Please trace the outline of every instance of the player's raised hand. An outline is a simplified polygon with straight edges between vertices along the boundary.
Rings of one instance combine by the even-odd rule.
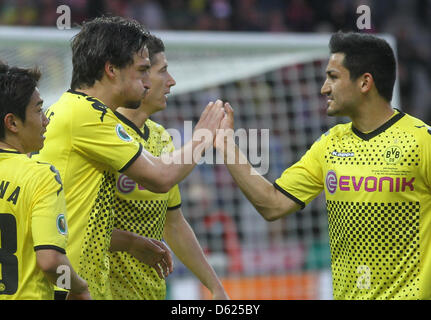
[[[69,291],[66,297],[66,300],[92,300],[92,298],[90,294],[87,282],[76,274],[74,270],[73,272],[75,275],[73,278],[73,285],[71,289]]]
[[[216,131],[219,127],[222,119],[225,113],[223,107],[223,103],[220,99],[215,102],[209,102],[202,114],[198,122],[195,127],[193,134],[195,140],[199,140],[199,138],[206,137],[210,135],[213,139],[215,137]]]
[[[221,120],[219,129],[217,131],[214,141],[214,147],[217,148],[223,148],[226,139],[234,134],[234,113],[233,109],[227,101],[224,105],[224,107],[225,113],[223,119]]]
[[[140,261],[154,268],[161,279],[163,279],[169,275],[173,270],[173,262],[172,257],[170,251],[164,243],[160,241],[153,239],[141,236],[139,236],[133,241],[129,250],[130,254]]]
[[[212,300],[230,300],[230,298],[226,292],[222,287],[221,289],[217,291],[212,294]]]

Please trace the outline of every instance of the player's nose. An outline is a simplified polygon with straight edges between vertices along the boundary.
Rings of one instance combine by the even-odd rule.
[[[324,95],[329,95],[331,92],[330,86],[327,83],[327,81],[325,81],[321,88],[321,94]]]
[[[172,76],[172,75],[168,73],[168,78],[169,76],[168,83],[168,87],[171,87],[176,85],[176,81],[175,80]]]

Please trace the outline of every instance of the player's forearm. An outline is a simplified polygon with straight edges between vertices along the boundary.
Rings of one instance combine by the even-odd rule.
[[[160,181],[164,186],[166,192],[188,176],[201,158],[206,146],[203,142],[192,139],[182,147],[182,148],[171,153],[162,155],[159,159],[160,168]]]
[[[127,231],[114,228],[112,233],[110,246],[109,250],[112,252],[120,251],[129,252],[133,242],[137,236],[137,234]]]
[[[38,250],[36,253],[37,261],[38,265],[41,269],[48,280],[54,285],[61,287],[66,286],[63,288],[69,290],[74,294],[80,294],[88,290],[88,286],[86,281],[79,276],[75,271],[71,265],[66,255],[54,250],[49,249],[45,250]],[[58,281],[60,277],[64,277],[64,284],[63,281]],[[67,280],[66,276],[71,276]]]
[[[202,143],[201,141],[191,140],[180,149],[168,154],[164,154],[159,157],[155,157],[147,151],[143,151],[142,156],[135,161],[130,168],[123,173],[128,176],[150,191],[158,193],[163,193],[167,192],[174,186],[184,179],[193,169],[201,158],[203,150],[208,146],[208,143]]]
[[[278,218],[283,214],[277,206],[277,202],[274,198],[274,189],[273,185],[253,168],[239,148],[235,143],[232,137],[227,137],[223,148],[218,147],[218,151],[223,155],[225,164],[234,180],[243,193],[261,215],[268,220],[273,220]]]
[[[165,227],[165,234],[164,238],[174,253],[180,260],[201,282],[213,295],[216,294],[220,298],[227,298],[222,285],[211,265],[209,264],[205,255],[191,227],[190,226],[182,215],[173,220],[168,218]]]

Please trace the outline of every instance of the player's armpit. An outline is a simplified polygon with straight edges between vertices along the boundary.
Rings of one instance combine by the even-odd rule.
[[[168,192],[173,185],[174,185],[173,176],[169,174],[169,170],[167,170],[167,166],[163,163],[161,158],[157,158],[153,156],[148,152],[145,149],[141,154],[123,173],[150,191],[158,193],[163,193]]]

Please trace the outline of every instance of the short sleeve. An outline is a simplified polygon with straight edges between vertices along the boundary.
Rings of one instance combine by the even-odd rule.
[[[103,118],[103,121],[95,114],[85,120],[78,125],[73,126],[73,132],[72,136],[74,140],[72,144],[74,148],[92,159],[110,166],[117,171],[123,172],[139,157],[142,151],[142,145],[131,137],[127,132],[121,122],[113,113],[108,111]]]
[[[179,187],[180,186],[176,185],[169,191],[168,206],[167,210],[174,210],[179,208],[180,206],[181,208],[181,196],[180,192]]]
[[[181,196],[180,192],[179,187],[180,186],[176,185],[169,191],[168,206],[168,210],[173,210],[177,209],[181,207]],[[172,139],[168,132],[164,129],[161,135],[161,143],[165,145],[163,153],[165,152],[170,153],[174,151],[175,151],[175,147],[172,141]]]
[[[322,137],[312,145],[312,146],[299,161],[284,171],[280,177],[274,182],[274,187],[297,203],[303,208],[315,198],[324,188],[322,163],[321,156],[324,152],[326,136],[322,134]]]
[[[53,249],[65,254],[66,245],[67,245],[68,234],[66,206],[63,187],[57,171],[51,165],[51,170],[44,166],[44,172],[38,180],[39,182],[33,196],[31,208],[32,221],[31,224],[33,241],[35,250],[46,249]]]
[[[425,134],[425,143],[422,144],[423,148],[423,166],[425,181],[429,188],[431,188],[431,127],[427,127],[427,134]]]

